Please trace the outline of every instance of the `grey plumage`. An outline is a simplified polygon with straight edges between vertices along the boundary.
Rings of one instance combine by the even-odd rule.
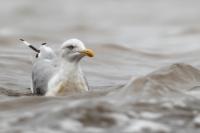
[[[34,63],[32,69],[32,93],[36,94],[37,95],[43,95],[47,92],[48,84],[48,83],[50,79],[53,75],[56,70],[56,66],[53,64],[52,60],[46,59],[37,59]]]
[[[49,81],[53,75],[56,71],[56,55],[54,51],[51,48],[44,45],[43,44],[40,48],[40,52],[38,56],[38,57],[33,64],[32,71],[32,84],[31,88],[32,92],[33,93],[37,95],[43,95],[47,92],[48,84]]]
[[[55,53],[50,47],[46,46],[46,43],[42,43],[39,49],[34,46],[28,42],[23,39],[18,39],[21,41],[27,46],[33,50],[36,54],[36,58],[34,62],[33,61],[32,73],[32,77],[31,90],[33,94],[42,95],[44,95],[45,94],[47,90],[48,84],[49,79],[50,79],[55,71],[55,61],[52,60],[56,60],[56,55]]]

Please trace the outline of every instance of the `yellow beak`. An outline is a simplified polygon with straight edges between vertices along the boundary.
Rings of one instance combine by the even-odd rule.
[[[95,54],[93,50],[91,49],[86,49],[78,52],[89,57],[94,57]]]

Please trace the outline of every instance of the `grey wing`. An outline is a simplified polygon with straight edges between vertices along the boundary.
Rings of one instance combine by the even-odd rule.
[[[32,92],[35,94],[40,95],[44,95],[46,93],[48,85],[48,83],[53,74],[55,70],[55,66],[53,65],[51,60],[46,60],[42,59],[44,60],[38,60],[33,64],[32,73]]]

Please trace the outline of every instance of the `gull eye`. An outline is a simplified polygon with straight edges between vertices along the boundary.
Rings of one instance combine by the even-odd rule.
[[[71,50],[75,48],[74,47],[73,45],[70,45],[66,47]]]

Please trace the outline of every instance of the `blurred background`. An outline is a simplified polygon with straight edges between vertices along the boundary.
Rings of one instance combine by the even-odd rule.
[[[101,0],[103,1],[95,0],[87,0],[83,1],[79,0],[57,0],[59,1],[47,0],[40,1],[38,0],[20,0],[16,1],[8,0],[1,0],[1,13],[0,11],[1,21],[0,23],[1,27],[0,33],[2,43],[9,37],[10,42],[16,38],[21,37],[25,37],[28,39],[35,39],[35,41],[47,41],[51,43],[62,41],[73,37],[79,38],[89,44],[98,43],[114,43],[126,45],[128,47],[137,48],[152,49],[156,51],[156,47],[152,47],[152,45],[163,45],[163,51],[167,52],[167,50],[175,50],[173,49],[168,49],[169,45],[174,45],[179,44],[183,45],[187,44],[193,45],[198,42],[197,38],[192,39],[188,34],[197,36],[199,28],[199,0],[194,0],[190,1],[186,0],[178,1],[180,0],[168,0],[164,1],[156,0],[149,1],[145,0]],[[176,36],[177,40],[173,40]]]
[[[27,78],[31,65],[30,61],[31,51],[21,45],[18,39],[22,38],[37,46],[44,41],[57,50],[64,41],[71,38],[78,38],[84,42],[89,47],[93,48],[97,54],[96,59],[92,60],[85,60],[93,64],[85,69],[93,86],[99,86],[103,83],[106,85],[120,84],[126,82],[126,80],[133,76],[135,77],[146,74],[159,67],[167,65],[157,61],[163,60],[160,56],[179,54],[184,57],[181,59],[164,59],[168,64],[175,62],[186,62],[198,65],[194,56],[191,58],[186,54],[200,49],[199,41],[200,29],[200,11],[199,7],[200,1],[196,0],[165,0],[167,1],[153,0],[149,1],[145,0],[73,0],[60,0],[56,1],[50,0],[20,0],[16,1],[10,0],[0,0],[1,4],[0,11],[0,44],[1,50],[7,53],[1,52],[1,56],[5,57],[8,54],[14,61],[1,58],[3,66],[7,67],[11,64],[17,64],[21,66],[14,69],[19,71],[18,75],[24,74],[24,83],[23,87],[28,86],[30,81]],[[1,72],[4,77],[12,79],[11,84],[16,82],[15,77],[13,80],[13,71],[10,70]],[[146,59],[145,54],[151,54],[156,54],[158,60]],[[20,64],[23,63],[21,56],[20,61],[15,59],[20,55],[30,63]],[[21,89],[21,82],[16,85]],[[96,70],[101,71],[103,68],[104,72],[96,72]],[[21,68],[26,72],[20,72]],[[130,49],[130,52],[125,51]],[[7,84],[6,81],[2,84]],[[185,57],[190,59],[185,59]]]

